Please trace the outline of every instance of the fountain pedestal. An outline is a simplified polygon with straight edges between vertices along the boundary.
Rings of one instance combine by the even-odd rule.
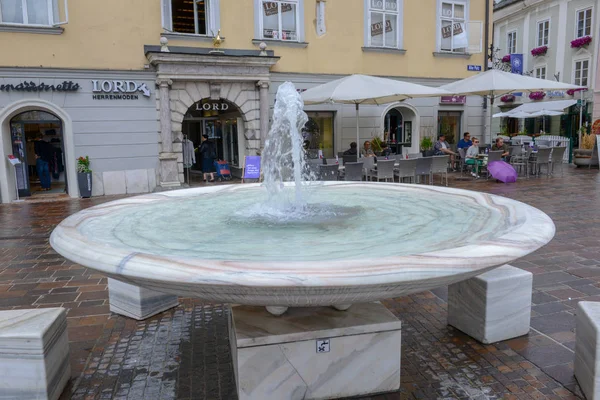
[[[159,292],[153,290],[123,282],[112,278],[108,278],[109,299],[111,312],[139,320],[143,320],[171,308],[178,306],[178,296]]]
[[[352,305],[347,311],[337,311],[330,307],[292,308],[279,317],[269,314],[264,307],[243,306],[233,307],[230,319],[230,340],[238,391],[240,400],[289,399],[328,399],[397,391],[400,385],[401,331],[401,322],[379,302]]]

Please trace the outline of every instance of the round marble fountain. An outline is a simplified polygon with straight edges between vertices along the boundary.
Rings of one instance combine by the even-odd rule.
[[[123,281],[162,292],[197,297],[210,301],[265,306],[306,306],[350,304],[395,297],[461,281],[524,256],[549,242],[554,234],[554,226],[550,218],[536,208],[499,196],[441,187],[377,183],[323,182],[304,189],[307,199],[306,214],[255,213],[253,208],[265,198],[264,188],[257,184],[219,186],[151,194],[111,202],[82,211],[64,220],[51,235],[51,244],[60,254],[73,261]],[[288,184],[284,190],[293,191],[293,184]]]

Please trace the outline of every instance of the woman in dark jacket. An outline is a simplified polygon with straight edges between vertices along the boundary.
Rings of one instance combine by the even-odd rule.
[[[204,134],[202,137],[202,142],[199,149],[199,152],[202,157],[202,168],[204,181],[207,181],[207,176],[209,173],[211,178],[210,182],[214,182],[214,161],[217,157],[214,143],[210,139],[209,141],[208,135]]]

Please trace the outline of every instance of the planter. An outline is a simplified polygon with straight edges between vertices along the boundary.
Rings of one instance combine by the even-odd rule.
[[[78,182],[80,197],[85,198],[90,198],[92,194],[92,174],[91,172],[89,173],[78,173]]]
[[[587,149],[575,149],[573,152],[573,162],[577,167],[584,166],[597,165],[597,163],[591,164],[592,162],[592,156],[593,150]]]
[[[571,48],[580,48],[588,45],[592,42],[592,38],[589,36],[585,36],[571,41]]]
[[[535,48],[531,50],[531,53],[533,57],[542,56],[546,54],[548,50],[548,47],[546,46],[540,46],[542,47]]]
[[[434,150],[422,150],[422,156],[425,157],[429,157],[434,155]]]

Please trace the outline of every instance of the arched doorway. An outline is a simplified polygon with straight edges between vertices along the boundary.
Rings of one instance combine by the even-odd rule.
[[[384,140],[387,140],[389,146],[393,153],[400,154],[418,150],[419,117],[416,109],[411,104],[395,104],[386,109],[383,115],[383,120]]]
[[[19,197],[25,197],[42,193],[61,193],[67,191],[67,184],[64,153],[63,128],[62,121],[55,115],[49,112],[41,110],[32,110],[19,113],[10,119],[10,139],[12,154],[21,162],[15,165],[15,174]]]
[[[202,136],[206,135],[215,145],[217,159],[227,161],[232,169],[238,170],[242,168],[244,150],[243,135],[238,135],[239,130],[243,131],[243,122],[241,113],[235,104],[224,99],[214,100],[207,98],[197,102],[190,107],[184,116],[182,124],[183,141],[188,140],[192,142],[196,157],[196,163],[187,163],[184,156],[184,166],[191,174],[185,174],[185,179],[188,184],[199,183],[198,178],[194,178],[198,172],[203,171],[202,155],[197,151],[202,141]]]

